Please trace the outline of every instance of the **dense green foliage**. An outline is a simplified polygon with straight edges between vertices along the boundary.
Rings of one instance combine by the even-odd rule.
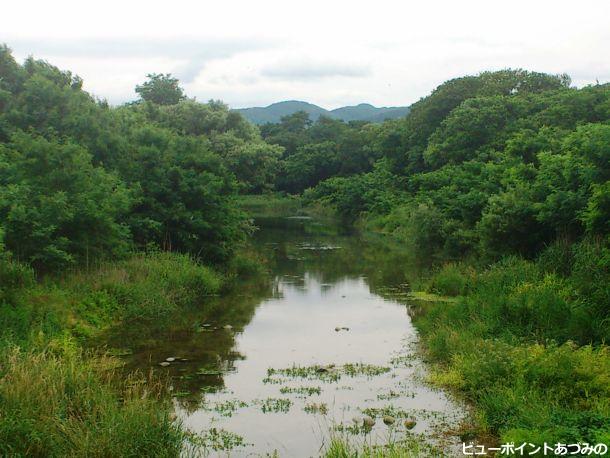
[[[162,457],[179,456],[183,443],[189,438],[172,419],[159,395],[163,388],[140,377],[133,376],[126,380],[115,370],[116,362],[110,359],[86,356],[68,344],[41,352],[25,352],[15,348],[6,351],[0,357],[0,452],[2,456],[63,457],[155,456]]]
[[[338,176],[322,182],[307,193],[308,199],[332,203],[342,215],[352,220],[363,216],[374,226],[411,242],[422,255],[456,259],[472,254],[495,258],[508,254],[535,255],[547,244],[560,237],[573,241],[587,234],[593,236],[607,236],[607,192],[610,166],[608,145],[610,141],[610,86],[600,85],[580,89],[567,88],[567,77],[556,77],[520,71],[504,71],[453,80],[437,88],[432,94],[413,105],[410,115],[404,120],[384,124],[373,141],[371,157],[381,157],[371,172],[349,176]]]
[[[220,102],[201,104],[185,98],[176,80],[169,75],[150,74],[148,81],[136,89],[143,100],[118,108],[112,108],[83,91],[80,79],[45,62],[28,58],[23,65],[17,64],[6,47],[0,47],[0,219],[4,235],[4,245],[16,259],[33,264],[38,270],[51,270],[121,255],[131,248],[154,246],[191,253],[208,262],[225,262],[249,229],[244,215],[236,209],[232,199],[239,192],[259,192],[268,188],[274,180],[281,149],[263,142],[255,128]]]
[[[179,456],[190,437],[170,415],[171,405],[162,397],[163,387],[157,381],[132,374],[127,380],[116,359],[96,356],[80,349],[82,344],[112,327],[142,323],[151,328],[164,325],[184,307],[207,307],[206,296],[217,293],[240,266],[232,255],[250,230],[250,223],[234,202],[238,192],[265,190],[272,182],[281,148],[264,143],[255,128],[218,101],[202,104],[185,98],[176,80],[169,75],[149,75],[150,80],[137,88],[142,100],[115,109],[83,92],[81,79],[31,57],[19,66],[6,46],[0,46],[0,455],[11,456]]]
[[[276,189],[293,193],[300,193],[306,189],[315,186],[320,182],[335,176],[347,176],[370,171],[375,161],[380,158],[371,145],[380,126],[358,122],[347,123],[327,117],[320,117],[314,124],[305,112],[298,112],[283,118],[279,124],[267,124],[261,127],[261,134],[267,142],[279,145],[285,150],[279,165],[280,171],[277,176]]]
[[[610,355],[605,344],[610,336],[608,309],[610,274],[610,250],[600,244],[584,242],[573,247],[565,244],[552,245],[534,262],[513,258],[508,258],[486,269],[474,269],[465,265],[446,265],[430,280],[429,288],[436,292],[462,296],[457,302],[424,305],[415,318],[430,358],[439,365],[433,378],[437,383],[460,390],[479,407],[477,430],[498,435],[503,442],[574,442],[607,443],[610,438]]]

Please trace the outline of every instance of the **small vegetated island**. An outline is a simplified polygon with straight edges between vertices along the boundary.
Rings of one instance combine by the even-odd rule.
[[[472,405],[472,414],[457,436],[486,443],[610,443],[610,155],[610,85],[571,87],[569,77],[516,70],[488,72],[447,81],[411,107],[406,117],[379,122],[349,121],[320,116],[314,123],[304,111],[285,115],[280,122],[255,126],[220,102],[200,103],[185,96],[177,80],[167,74],[153,74],[137,89],[139,100],[115,108],[83,91],[81,78],[31,57],[19,65],[6,45],[0,47],[0,454],[4,456],[177,456],[198,442],[173,416],[165,380],[138,372],[126,375],[117,357],[92,344],[103,333],[119,325],[158,327],[169,325],[188,308],[208,306],[216,295],[229,294],[238,278],[263,274],[264,262],[248,249],[248,240],[255,228],[246,209],[254,204],[267,211],[301,203],[313,211],[330,212],[361,231],[383,233],[425,269],[415,286],[420,293],[413,316],[423,354],[429,363],[429,382],[455,393]],[[355,450],[337,440],[325,453],[329,456],[386,456],[382,450]],[[387,456],[410,456],[407,446],[393,446]]]

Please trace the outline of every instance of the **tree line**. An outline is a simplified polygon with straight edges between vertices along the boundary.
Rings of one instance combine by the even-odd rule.
[[[186,97],[172,75],[151,74],[146,82],[136,88],[140,100],[114,108],[84,91],[81,78],[29,56],[21,66],[15,61],[9,48],[0,48],[0,231],[3,249],[11,253],[14,259],[28,263],[41,270],[54,270],[122,255],[131,250],[150,247],[189,252],[210,262],[224,262],[250,229],[247,218],[233,203],[238,192],[260,192],[267,186],[281,153],[279,148],[263,141],[257,129],[220,102],[201,103]]]

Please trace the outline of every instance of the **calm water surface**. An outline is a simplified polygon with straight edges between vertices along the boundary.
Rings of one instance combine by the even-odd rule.
[[[171,375],[176,412],[190,430],[205,434],[208,445],[233,449],[211,451],[212,456],[262,456],[276,452],[283,457],[319,456],[333,430],[355,442],[382,443],[392,438],[399,440],[409,434],[421,434],[433,442],[451,445],[451,439],[440,433],[461,418],[463,409],[442,392],[431,388],[422,381],[425,370],[414,348],[417,338],[405,300],[407,291],[406,256],[388,248],[305,218],[275,218],[256,221],[261,229],[254,235],[253,245],[266,261],[270,276],[248,280],[229,296],[212,299],[213,307],[205,313],[194,311],[179,315],[170,328],[122,331],[111,339],[111,346],[132,348],[134,353],[126,357],[129,368],[154,369]],[[377,415],[375,425],[370,432],[361,428],[364,414]],[[382,420],[385,411],[397,419],[389,428]],[[415,419],[416,425],[410,433],[405,429],[405,419]],[[158,365],[167,358],[176,358],[167,368]],[[322,366],[327,372],[316,372]]]

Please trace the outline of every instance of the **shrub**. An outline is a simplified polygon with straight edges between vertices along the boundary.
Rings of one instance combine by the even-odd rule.
[[[444,265],[433,277],[428,287],[429,291],[448,296],[456,296],[465,294],[470,286],[471,280],[463,267],[456,264],[450,263]]]

